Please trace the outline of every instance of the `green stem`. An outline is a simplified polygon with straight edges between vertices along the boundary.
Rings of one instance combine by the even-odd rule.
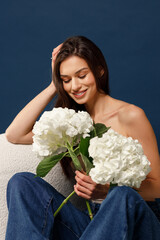
[[[93,216],[90,205],[88,200],[86,200],[87,209],[88,209],[89,216],[92,221],[93,217]]]
[[[65,199],[64,200],[57,210],[55,211],[54,216],[55,218],[56,216],[61,209],[67,202],[70,198],[75,192],[74,190],[69,196]]]
[[[75,169],[81,171],[82,169],[82,167],[79,160],[76,155],[73,149],[73,148],[69,143],[68,141],[67,143],[67,148],[71,158],[74,165]]]
[[[74,190],[69,196],[65,199],[64,200],[56,211],[55,211],[54,216],[55,218],[63,206],[67,203],[70,198],[75,192]],[[93,216],[90,205],[88,200],[86,200],[87,209],[88,209],[89,216],[92,221],[93,217]]]
[[[75,152],[78,148],[79,150],[79,146],[75,148],[74,151]]]
[[[80,162],[75,153],[76,151],[79,147],[79,146],[73,150],[73,146],[71,146],[69,142],[67,142],[67,146],[68,152],[67,151],[66,155],[69,154],[75,167],[77,170],[81,171],[82,169]],[[61,209],[67,202],[70,198],[75,192],[74,190],[69,196],[65,199],[64,200],[57,210],[55,211],[54,216],[55,218],[56,216]],[[86,203],[89,215],[91,220],[93,219],[93,215],[91,210],[90,205],[88,200],[86,200]]]

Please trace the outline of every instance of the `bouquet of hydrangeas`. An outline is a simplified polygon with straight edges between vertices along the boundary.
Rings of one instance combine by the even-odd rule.
[[[136,140],[135,140],[130,137],[124,137],[123,135],[119,134],[112,129],[109,129],[101,138],[95,137],[90,140],[89,155],[93,158],[93,162],[94,168],[91,169],[89,173],[93,181],[100,184],[104,184],[109,183],[116,184],[119,186],[125,185],[127,186],[139,188],[142,182],[146,177],[146,176],[150,171],[150,163],[146,157],[143,152],[142,145]]]
[[[80,155],[84,164],[86,173],[90,175],[93,181],[100,184],[107,184],[125,185],[133,187],[140,187],[141,182],[145,179],[150,170],[150,163],[144,154],[142,147],[138,140],[134,140],[130,137],[128,138],[123,136],[101,123],[94,124],[90,116],[87,112],[81,111],[76,112],[72,109],[64,108],[54,108],[52,111],[44,112],[40,119],[35,124],[33,128],[33,151],[36,152],[41,160],[36,170],[37,176],[44,177],[60,160],[66,156],[71,158],[76,170],[82,170],[81,164],[78,158]],[[74,192],[70,194],[70,195],[58,209],[54,215],[55,216]],[[91,218],[92,220],[92,216],[88,201],[86,201],[88,209]]]
[[[80,155],[82,156],[84,152],[83,146],[85,145],[87,137],[89,137],[94,128],[93,126],[93,122],[90,116],[87,112],[82,111],[76,112],[72,109],[64,108],[54,108],[52,111],[44,112],[40,119],[35,124],[33,128],[33,134],[34,132],[33,141],[33,150],[38,156],[42,160],[37,168],[37,176],[44,177],[51,169],[58,162],[65,156],[71,157],[76,170],[83,170],[77,156]],[[85,162],[86,167],[91,162],[87,159],[85,159],[88,163]],[[81,152],[80,148],[83,149]]]

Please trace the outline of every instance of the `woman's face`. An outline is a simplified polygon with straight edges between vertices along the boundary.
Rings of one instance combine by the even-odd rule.
[[[71,98],[79,104],[89,104],[98,94],[95,78],[88,65],[86,61],[83,59],[77,56],[73,56],[69,57],[61,63],[60,68],[60,76],[63,82],[63,86],[64,90],[68,93]]]

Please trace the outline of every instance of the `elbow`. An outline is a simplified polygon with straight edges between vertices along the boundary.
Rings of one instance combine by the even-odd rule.
[[[13,133],[12,133],[7,129],[5,132],[5,134],[7,141],[14,144],[18,144],[20,142],[18,140]]]
[[[25,135],[21,135],[16,133],[16,131],[12,131],[8,128],[5,132],[5,135],[8,142],[15,144],[32,144],[33,142],[32,135],[33,137],[32,131]]]

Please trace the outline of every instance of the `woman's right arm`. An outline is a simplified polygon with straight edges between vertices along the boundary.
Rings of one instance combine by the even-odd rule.
[[[33,135],[32,130],[35,123],[37,119],[48,104],[53,98],[56,94],[56,90],[55,86],[52,81],[50,85],[39,94],[21,110],[21,111],[15,118],[6,131],[6,137],[8,141],[13,143],[20,144],[30,144],[33,142],[32,137]],[[55,48],[52,53],[52,70],[53,70],[56,57],[62,45],[61,43],[60,45]]]
[[[33,135],[32,130],[35,123],[37,119],[48,104],[53,98],[56,94],[56,89],[53,83],[50,84],[50,85],[39,94],[23,108],[20,112],[15,118],[6,131],[6,137],[8,141],[13,143],[20,144],[30,144],[33,142],[32,137]]]

